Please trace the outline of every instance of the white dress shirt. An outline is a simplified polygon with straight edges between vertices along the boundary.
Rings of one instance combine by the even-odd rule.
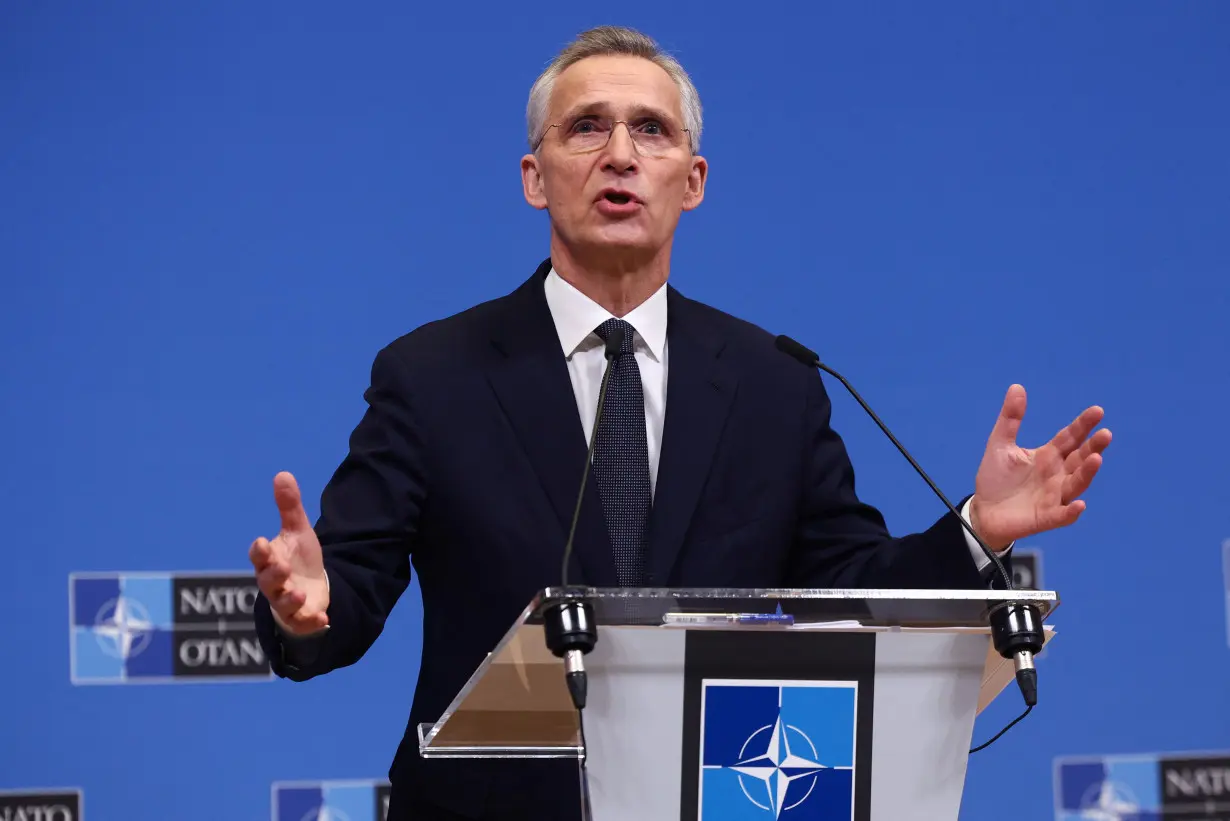
[[[545,280],[545,295],[567,363],[568,370],[587,443],[591,434],[600,386],[605,367],[604,343],[594,330],[614,315],[561,278],[553,268]],[[642,379],[645,408],[651,493],[655,492],[665,416],[667,384],[667,288],[665,284],[644,302],[622,318],[634,329],[633,343],[634,353]],[[968,532],[963,532],[979,571],[985,572],[991,562]],[[968,523],[970,498],[958,511]],[[1002,557],[1007,549],[996,554]]]
[[[594,330],[614,316],[551,270],[545,282],[545,295],[567,363],[568,370],[587,443],[591,437],[601,383],[606,364],[604,353],[605,344]],[[634,329],[633,352],[641,375],[645,408],[651,495],[655,492],[665,415],[667,367],[666,361],[667,292],[664,284],[650,297],[622,318]]]

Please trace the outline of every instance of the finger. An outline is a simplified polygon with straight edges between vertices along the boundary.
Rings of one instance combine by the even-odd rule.
[[[258,587],[271,602],[286,593],[292,586],[290,582],[290,569],[288,563],[281,561],[275,561],[257,574]]]
[[[1094,453],[1089,456],[1080,466],[1077,470],[1065,479],[1061,491],[1061,500],[1066,504],[1077,498],[1087,490],[1102,464],[1102,454]]]
[[[274,479],[274,496],[281,518],[281,525],[283,529],[292,532],[303,532],[311,528],[307,515],[302,505],[300,491],[296,481],[291,473],[283,471],[277,474]]]
[[[1103,409],[1098,406],[1092,406],[1081,413],[1068,425],[1057,433],[1052,439],[1050,444],[1057,449],[1062,457],[1066,457],[1082,445],[1091,430],[1100,422],[1104,415]]]
[[[1024,387],[1018,384],[1014,384],[1007,390],[1000,414],[991,432],[991,439],[1002,444],[1014,444],[1026,410],[1027,399]]]
[[[250,547],[249,552],[250,561],[255,569],[258,573],[268,565],[272,558],[273,550],[269,540],[262,537],[255,540]]]
[[[302,590],[292,589],[271,601],[271,605],[284,620],[296,617],[306,600],[306,595]]]
[[[1102,429],[1097,431],[1091,436],[1075,451],[1065,459],[1065,468],[1068,473],[1074,472],[1090,455],[1104,452],[1112,440],[1112,435],[1110,429]]]
[[[1051,519],[1050,525],[1043,529],[1056,529],[1072,525],[1076,522],[1086,509],[1086,503],[1082,500],[1076,500],[1058,509],[1053,516],[1047,517]]]
[[[249,549],[249,558],[258,574],[274,564],[281,565],[286,565],[283,549],[277,541],[271,541],[262,537],[255,540]]]
[[[307,616],[298,616],[293,618],[291,623],[305,632],[310,632],[322,629],[329,625],[329,621],[327,613],[322,610]]]
[[[300,612],[286,616],[278,615],[287,626],[300,633],[307,633],[322,629],[328,625],[328,614],[322,611],[306,614]]]

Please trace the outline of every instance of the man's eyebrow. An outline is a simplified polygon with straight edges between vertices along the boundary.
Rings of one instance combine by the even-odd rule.
[[[600,101],[588,101],[575,104],[560,117],[559,121],[566,122],[588,113],[595,113],[609,116],[610,104]],[[649,118],[660,120],[666,123],[678,124],[677,118],[654,106],[643,104],[638,104],[632,107],[632,111],[629,117],[634,119]]]

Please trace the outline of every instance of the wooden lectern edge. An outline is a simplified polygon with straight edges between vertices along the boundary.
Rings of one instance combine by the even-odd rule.
[[[981,713],[1003,690],[1007,685],[1015,680],[1015,671],[1013,662],[1000,656],[996,651],[993,645],[989,645],[980,689],[976,715]],[[1044,650],[1053,637],[1055,632],[1053,625],[1043,624],[1044,638]]]

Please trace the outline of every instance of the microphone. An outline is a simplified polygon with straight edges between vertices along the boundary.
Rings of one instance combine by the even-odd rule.
[[[564,659],[567,687],[578,713],[585,707],[587,696],[587,679],[583,656],[592,650],[598,640],[591,603],[568,590],[569,566],[583,499],[589,475],[609,380],[623,341],[623,328],[617,324],[607,338],[604,351],[606,365],[600,387],[593,428],[588,445],[587,454],[568,535],[563,554],[561,573],[561,584],[564,594],[561,600],[553,602],[543,611],[546,643],[553,654]]]
[[[1037,676],[1033,657],[1041,651],[1044,639],[1039,609],[1031,603],[1006,601],[993,606],[990,613],[991,632],[995,648],[1001,656],[1014,662],[1015,676],[1028,710],[1037,703]],[[993,565],[1007,590],[1016,589],[1010,575],[994,552],[974,531],[944,494],[846,379],[840,374],[823,363],[817,354],[788,336],[778,335],[775,341],[776,347],[805,365],[820,369],[838,379],[864,410],[869,415],[920,475],[978,545]]]
[[[562,560],[561,573],[562,597],[546,606],[543,611],[545,640],[550,652],[564,660],[566,684],[577,713],[581,755],[580,759],[582,818],[587,821],[593,818],[587,768],[588,748],[585,733],[583,712],[587,699],[587,676],[584,664],[584,655],[592,651],[597,641],[596,625],[591,604],[579,592],[568,590],[568,571],[585,490],[589,475],[609,380],[624,337],[623,325],[616,325],[606,339],[604,353],[606,364],[600,387],[593,427],[590,435],[584,467]]]

